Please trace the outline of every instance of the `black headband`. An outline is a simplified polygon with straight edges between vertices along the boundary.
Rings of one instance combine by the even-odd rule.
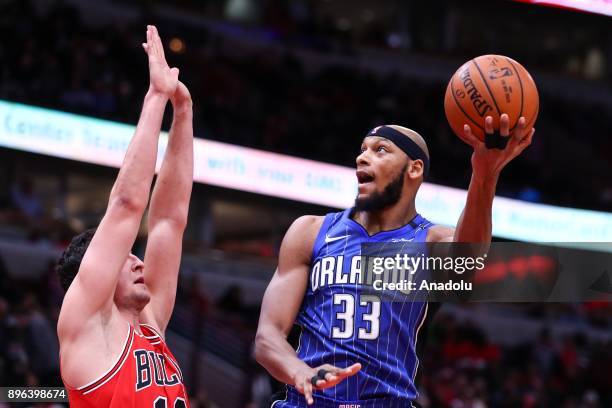
[[[426,154],[411,138],[389,126],[378,126],[368,132],[367,136],[377,136],[385,138],[391,141],[403,151],[413,160],[419,159],[423,161],[424,165],[424,176],[427,176],[429,171],[429,159]]]

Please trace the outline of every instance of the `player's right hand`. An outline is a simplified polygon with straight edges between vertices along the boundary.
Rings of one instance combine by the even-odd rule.
[[[179,80],[174,94],[170,98],[171,101],[175,109],[187,106],[191,106],[192,102],[190,93],[187,87]]]
[[[357,363],[345,368],[341,368],[326,364],[313,368],[306,368],[297,372],[294,378],[294,384],[297,390],[304,395],[308,404],[309,405],[313,404],[313,389],[323,389],[335,386],[346,378],[354,375],[361,370],[361,363]],[[318,379],[314,387],[311,382],[312,377],[317,375],[320,369],[328,371],[324,379]]]
[[[487,148],[485,143],[472,134],[469,124],[464,124],[464,138],[474,149],[471,159],[473,175],[476,179],[485,179],[498,176],[501,171],[509,162],[515,158],[526,148],[531,144],[535,128],[527,129],[526,122],[526,118],[521,116],[518,121],[514,129],[510,130],[510,121],[509,117],[506,113],[502,113],[500,117],[499,132],[503,138],[508,138],[507,145],[502,149],[495,149]],[[487,116],[485,119],[485,133],[488,135],[493,135],[495,131],[493,124],[493,117]]]
[[[161,94],[169,98],[173,96],[178,86],[178,78],[179,72],[178,68],[170,68],[166,61],[162,43],[156,27],[152,25],[147,25],[147,42],[142,44],[143,47],[148,56],[150,77],[150,84],[149,91]]]

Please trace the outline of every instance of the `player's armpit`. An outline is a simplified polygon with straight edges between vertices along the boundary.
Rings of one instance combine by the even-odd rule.
[[[455,228],[438,225],[434,225],[428,229],[426,240],[427,244],[428,256],[439,257],[443,258],[450,255],[450,246],[454,239]],[[451,277],[447,271],[434,271],[432,278],[436,280],[445,281]]]
[[[268,370],[271,375],[283,382],[293,384],[295,372],[307,367],[302,361],[298,359],[295,351],[287,341],[288,333],[293,325],[305,293],[307,286],[313,245],[324,217],[305,216],[297,219],[289,229],[284,238],[281,247],[278,267],[264,295],[255,345],[255,353],[257,361]]]
[[[457,242],[456,229],[444,226],[434,226],[429,229],[427,237],[427,246],[428,256],[444,258],[448,257],[455,258],[462,258],[469,257],[474,258],[480,256],[488,250],[488,243]],[[431,280],[439,282],[458,281],[470,281],[474,278],[475,270],[467,270],[460,274],[453,271],[454,270],[441,269],[431,271]],[[455,300],[460,301],[464,301],[468,299],[470,293],[456,292]],[[449,296],[446,300],[452,299]]]
[[[436,225],[429,228],[427,232],[427,239],[426,237],[427,242],[452,242],[454,237],[455,229],[451,227]]]

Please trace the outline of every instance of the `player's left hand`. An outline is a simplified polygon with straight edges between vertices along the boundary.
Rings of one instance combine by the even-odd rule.
[[[502,149],[490,148],[486,147],[485,143],[472,134],[470,127],[466,123],[464,126],[464,138],[474,149],[471,159],[474,176],[480,179],[484,179],[498,176],[501,171],[509,162],[520,154],[525,148],[531,144],[535,128],[528,130],[526,127],[526,119],[521,116],[514,130],[510,133],[509,118],[505,113],[500,116],[500,127],[499,132],[502,138],[508,138],[506,146]],[[493,119],[490,115],[485,118],[485,133],[488,135],[494,135]]]
[[[149,91],[163,95],[168,98],[172,97],[177,89],[179,72],[178,68],[170,68],[167,64],[162,43],[156,27],[152,25],[147,25],[147,42],[142,44],[143,48],[148,56],[149,64],[150,82]]]
[[[328,371],[325,375],[325,378],[317,380],[315,385],[316,389],[323,389],[332,387],[336,385],[348,377],[355,375],[361,368],[361,363],[356,363],[346,368],[341,368],[333,366],[329,364],[325,364],[314,369],[317,371],[321,369]]]
[[[296,373],[293,378],[293,383],[295,387],[305,398],[308,405],[314,404],[313,395],[313,389],[323,389],[335,386],[346,378],[356,374],[361,368],[361,363],[356,363],[346,368],[341,368],[326,364],[313,368],[307,366]],[[321,379],[319,372],[325,370],[325,376]],[[316,383],[312,383],[316,378]]]

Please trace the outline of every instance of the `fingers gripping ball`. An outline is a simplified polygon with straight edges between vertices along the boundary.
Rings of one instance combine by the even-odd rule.
[[[534,126],[539,110],[539,97],[535,83],[531,76],[523,66],[510,58],[499,55],[485,55],[473,59],[462,65],[455,73],[450,80],[446,90],[444,105],[447,119],[452,129],[457,136],[464,139],[463,124],[469,124],[472,134],[492,147],[503,147],[494,145],[501,141],[495,139],[485,140],[485,117],[492,116],[494,129],[499,133],[501,113],[508,114],[510,121],[510,133],[514,130],[521,116],[525,116],[528,132]]]

